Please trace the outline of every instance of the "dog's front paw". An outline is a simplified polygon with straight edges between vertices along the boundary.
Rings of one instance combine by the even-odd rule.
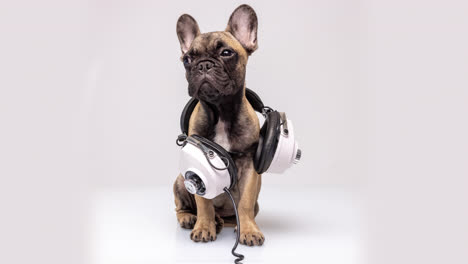
[[[197,218],[197,216],[191,213],[178,213],[177,216],[178,221],[181,227],[187,229],[192,229],[194,226],[196,222]]]
[[[252,246],[256,245],[260,246],[264,243],[265,239],[265,237],[257,226],[253,224],[248,225],[242,225],[241,223],[240,242],[240,243],[245,245]]]
[[[205,242],[212,241],[216,240],[216,224],[214,220],[214,218],[212,221],[204,220],[197,220],[197,221],[191,233],[190,237],[193,241],[198,242],[202,241]]]

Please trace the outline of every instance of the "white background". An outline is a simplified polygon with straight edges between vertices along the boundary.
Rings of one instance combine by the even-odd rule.
[[[299,185],[310,190],[337,190],[362,200],[366,208],[361,225],[365,227],[360,236],[367,242],[363,249],[369,263],[466,263],[468,240],[467,190],[468,162],[468,73],[468,5],[462,1],[260,1],[98,1],[5,1],[0,4],[0,231],[1,261],[7,263],[87,263],[93,235],[87,223],[99,195],[117,190],[122,192],[167,188],[168,193],[177,172],[178,149],[173,142],[179,131],[179,114],[188,98],[174,22],[181,13],[188,13],[196,18],[203,32],[224,29],[230,14],[240,3],[251,2],[259,17],[259,49],[250,57],[247,73],[247,86],[257,91],[268,105],[286,112],[294,122],[303,153],[303,161],[284,175],[264,175],[264,189],[283,187],[292,192]],[[173,212],[160,211],[165,216]]]

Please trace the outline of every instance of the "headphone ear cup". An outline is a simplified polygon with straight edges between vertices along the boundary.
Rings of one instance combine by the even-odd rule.
[[[237,176],[238,170],[236,165],[232,158],[226,150],[215,142],[200,136],[194,134],[190,136],[196,139],[197,139],[210,149],[214,151],[218,154],[218,156],[226,158],[228,162],[227,167],[230,177],[230,184],[229,189],[233,188],[237,183]]]
[[[265,122],[260,131],[259,143],[258,144],[257,151],[255,155],[254,164],[257,173],[261,174],[266,171],[269,167],[272,161],[277,147],[280,134],[281,119],[280,114],[276,111],[268,113]]]

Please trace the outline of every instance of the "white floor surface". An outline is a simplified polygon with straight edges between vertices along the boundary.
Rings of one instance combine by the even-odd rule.
[[[235,241],[235,234],[232,228],[224,228],[214,242],[202,243],[192,242],[189,237],[191,231],[180,228],[175,218],[174,204],[171,186],[153,189],[115,190],[97,192],[91,202],[88,227],[89,264],[109,264],[190,263],[233,263],[234,258],[231,254],[231,249]],[[335,190],[298,189],[289,187],[283,190],[275,186],[263,186],[259,200],[260,212],[256,219],[267,240],[263,246],[249,247],[240,244],[237,251],[245,255],[244,263],[298,263],[341,264],[362,263],[362,215],[358,200],[350,194]]]

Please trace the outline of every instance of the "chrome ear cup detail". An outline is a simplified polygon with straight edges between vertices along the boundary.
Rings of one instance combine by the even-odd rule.
[[[296,155],[294,160],[294,164],[296,164],[300,161],[302,153],[301,149],[297,149]]]
[[[205,194],[206,189],[205,185],[201,179],[197,174],[192,171],[187,171],[185,174],[185,179],[184,184],[187,190],[188,191],[193,194],[197,194],[201,196]]]
[[[196,183],[192,180],[186,180],[185,179],[184,184],[188,192],[192,194],[196,194],[197,192],[197,188]]]

